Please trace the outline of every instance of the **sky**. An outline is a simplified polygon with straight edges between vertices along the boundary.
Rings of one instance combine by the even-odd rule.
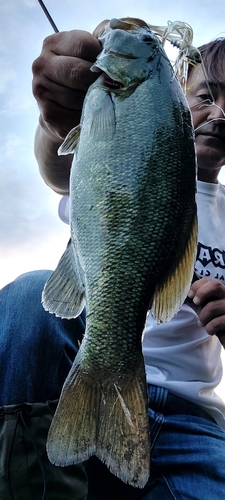
[[[33,150],[34,137],[39,115],[37,104],[32,94],[32,63],[40,54],[44,38],[53,33],[53,29],[44,14],[37,0],[0,0],[0,210],[0,288],[24,272],[36,269],[54,269],[69,239],[69,228],[58,217],[57,211],[60,197],[46,186],[39,173]],[[102,19],[117,17],[138,17],[154,25],[167,25],[167,21],[181,20],[192,26],[194,33],[194,45],[198,46],[220,36],[225,36],[225,0],[216,0],[214,5],[211,0],[170,0],[166,2],[158,0],[114,0],[110,2],[99,0],[45,0],[45,4],[60,31],[80,29],[92,32]],[[225,185],[225,172],[220,178]]]

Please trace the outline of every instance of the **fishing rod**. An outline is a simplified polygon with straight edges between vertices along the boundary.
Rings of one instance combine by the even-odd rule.
[[[38,0],[38,1],[44,12],[52,27],[55,32],[56,33],[60,32],[59,31],[52,18],[43,1],[42,0]]]

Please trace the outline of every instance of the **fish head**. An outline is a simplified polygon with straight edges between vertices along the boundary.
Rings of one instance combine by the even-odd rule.
[[[138,19],[133,19],[127,18],[125,19],[113,19],[107,23],[102,29],[99,38],[102,45],[102,50],[92,68],[92,71],[102,71],[108,77],[105,82],[109,87],[111,83],[111,90],[116,92],[125,89],[136,86],[148,78],[151,73],[151,63],[159,52],[164,52],[162,45],[158,37],[153,33],[145,22]]]

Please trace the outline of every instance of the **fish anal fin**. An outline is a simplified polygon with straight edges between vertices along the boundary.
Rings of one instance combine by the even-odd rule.
[[[96,425],[99,406],[99,400],[100,396],[99,383],[94,381],[84,373],[79,365],[74,364],[64,384],[60,399],[49,432],[47,442],[47,453],[50,461],[57,466],[67,466],[85,461],[96,452],[97,433],[97,429]]]
[[[197,235],[198,231],[197,216],[195,216],[190,237],[186,249],[175,270],[161,286],[157,287],[154,295],[153,302],[151,306],[151,312],[158,323],[169,321],[179,310],[185,300],[191,284],[193,276],[196,257],[197,245]]]
[[[58,150],[58,155],[63,155],[72,154],[75,152],[77,144],[79,140],[81,127],[80,125],[79,125],[75,127],[69,132],[61,145]]]
[[[42,302],[44,309],[54,314],[59,317],[69,319],[76,317],[81,313],[84,307],[85,303],[84,273],[79,262],[79,259],[75,249],[70,240],[65,251],[58,264],[58,265],[46,283],[42,295]]]
[[[120,380],[118,384],[115,383],[104,388],[104,394],[101,400],[101,405],[99,415],[99,421],[97,447],[96,456],[108,467],[110,471],[124,482],[136,487],[143,488],[148,480],[150,472],[150,450],[149,427],[147,407],[147,398],[145,380],[145,373],[144,366],[141,362],[129,382]]]

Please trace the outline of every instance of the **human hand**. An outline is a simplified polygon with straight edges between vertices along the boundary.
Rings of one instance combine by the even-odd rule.
[[[64,139],[68,132],[79,123],[80,119],[82,106],[87,89],[97,78],[98,74],[91,72],[90,68],[95,61],[101,50],[101,45],[97,38],[98,32],[103,23],[101,23],[94,32],[94,36],[87,32],[76,30],[65,32],[56,33],[48,37],[44,40],[41,54],[34,62],[32,66],[33,76],[33,94],[37,101],[40,111],[40,124],[47,134],[54,140]]]
[[[192,300],[193,306],[199,317],[199,325],[204,327],[209,335],[217,335],[224,347],[225,345],[225,287],[219,280],[207,278],[203,278],[193,282],[187,297]]]

